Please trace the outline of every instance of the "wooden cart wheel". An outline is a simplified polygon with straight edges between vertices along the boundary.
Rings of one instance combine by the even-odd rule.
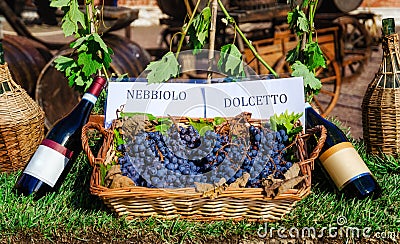
[[[316,71],[316,75],[320,80],[322,84],[322,87],[318,95],[315,95],[312,100],[312,104],[314,108],[317,108],[322,116],[325,117],[332,111],[336,104],[338,100],[340,95],[341,81],[341,70],[339,65],[330,52],[323,47],[320,47],[326,58],[326,68],[320,68]],[[290,68],[288,64],[285,60],[285,56],[284,55],[274,68],[277,73],[282,77],[289,77],[291,72]]]
[[[340,67],[337,61],[328,59],[326,62],[326,68],[320,68],[316,71],[316,75],[320,80],[322,84],[322,87],[318,95],[314,96],[312,102],[319,110],[322,116],[325,117],[332,111],[336,104],[338,100],[340,95],[341,79]]]
[[[361,73],[364,67],[371,55],[371,38],[366,28],[357,18],[350,16],[343,16],[335,19],[333,22],[339,25],[341,29],[340,49],[342,61],[342,75],[344,79],[350,81]]]

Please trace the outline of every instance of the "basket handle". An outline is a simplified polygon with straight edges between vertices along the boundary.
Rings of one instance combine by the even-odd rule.
[[[311,175],[311,170],[313,170],[314,166],[314,162],[317,157],[318,157],[321,150],[324,145],[327,135],[326,136],[327,131],[325,127],[321,125],[318,125],[306,131],[308,132],[300,137],[306,139],[315,134],[319,132],[320,132],[320,136],[316,145],[311,153],[306,159],[305,151],[303,151],[304,154],[299,155],[302,163],[300,166],[302,174],[305,175]],[[306,142],[303,140],[298,140],[299,145],[297,145],[301,148],[306,148],[304,144]],[[307,187],[311,187],[311,178],[309,177],[308,176],[305,182]],[[308,165],[306,164],[310,164],[311,168],[305,167],[301,167],[304,165]]]
[[[82,129],[82,133],[81,138],[82,142],[82,146],[88,157],[90,165],[93,167],[95,166],[97,161],[105,157],[106,151],[102,150],[101,149],[105,148],[111,144],[113,139],[113,130],[108,130],[98,123],[92,122],[88,122]],[[103,136],[103,145],[98,153],[97,157],[95,157],[89,145],[89,139],[87,134],[90,129],[94,129],[100,132]]]
[[[319,154],[323,147],[327,137],[327,132],[326,128],[322,125],[319,125],[307,130],[307,132],[309,135],[318,133],[319,132],[321,134],[317,143],[309,157],[309,159],[315,160],[319,155]]]

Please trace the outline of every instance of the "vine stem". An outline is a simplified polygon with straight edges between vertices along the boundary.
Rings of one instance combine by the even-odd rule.
[[[93,2],[90,2],[87,6],[87,10],[86,10],[88,14],[88,23],[90,26],[89,25],[90,34],[92,34],[96,32],[95,27],[93,22],[94,18],[93,9]]]
[[[218,5],[217,0],[213,0],[212,3],[212,20],[210,30],[210,40],[208,58],[208,67],[207,80],[207,84],[211,84],[212,73],[212,69],[214,57],[215,41],[216,25],[217,15],[217,11]]]
[[[198,0],[194,9],[191,15],[188,23],[185,29],[183,26],[182,31],[181,38],[180,38],[177,49],[175,56],[177,59],[178,57],[180,52],[183,44],[183,42],[186,36],[187,32],[191,25],[193,21],[195,14],[196,13],[200,3],[200,0]]]
[[[269,66],[266,62],[258,53],[254,47],[251,43],[246,37],[234,20],[229,14],[223,4],[221,0],[218,0],[218,3],[222,11],[229,22],[233,23],[235,30],[241,37],[253,54],[261,63],[263,65],[277,78],[279,77],[279,76],[272,67]]]
[[[88,21],[90,33],[89,34],[97,33],[94,21],[97,21],[97,18],[96,20],[93,13],[94,5],[94,0],[90,2],[89,2],[86,7],[86,10],[88,14],[87,19],[88,17],[87,23]],[[102,69],[99,69],[98,71],[98,75],[100,76],[102,75],[102,71],[100,70],[103,70],[103,72],[107,79],[109,79],[107,70],[103,62],[102,65]],[[103,2],[103,7],[104,5],[104,0]]]

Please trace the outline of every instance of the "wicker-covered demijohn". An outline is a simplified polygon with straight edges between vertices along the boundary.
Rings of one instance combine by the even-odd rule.
[[[230,219],[235,220],[246,219],[252,221],[276,221],[292,210],[295,204],[311,192],[311,177],[314,161],[318,156],[326,138],[326,129],[321,126],[312,129],[306,134],[298,134],[293,144],[298,154],[300,170],[299,174],[304,180],[295,188],[288,189],[275,197],[267,196],[263,188],[251,188],[229,187],[225,189],[214,198],[210,198],[197,191],[194,187],[178,188],[150,188],[139,186],[131,186],[115,188],[108,188],[102,184],[101,169],[114,147],[115,128],[105,129],[100,124],[90,122],[83,127],[82,134],[83,147],[93,168],[90,183],[90,190],[92,194],[100,197],[109,208],[119,216],[129,218],[143,218],[154,216],[165,218],[171,218],[178,217],[193,220],[209,221]],[[103,143],[97,155],[93,155],[90,147],[89,138],[93,131],[99,131],[103,136]],[[311,135],[319,135],[317,147],[307,149],[306,142]]]
[[[398,156],[400,152],[400,61],[399,38],[398,34],[394,32],[394,24],[393,22],[392,33],[384,34],[382,42],[383,54],[382,62],[377,73],[372,81],[369,85],[363,99],[362,106],[363,137],[367,148],[367,152],[375,154],[385,154]],[[383,20],[383,26],[385,26],[385,20]]]
[[[44,136],[44,113],[39,106],[27,93],[23,88],[14,81],[10,73],[7,63],[0,65],[0,172],[10,172],[15,171],[24,167],[41,142]]]

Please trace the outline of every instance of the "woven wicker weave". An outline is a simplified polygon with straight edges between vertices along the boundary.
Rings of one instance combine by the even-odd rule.
[[[400,151],[400,72],[399,68],[400,62],[399,39],[398,33],[384,37],[383,51],[384,51],[383,59],[380,67],[372,82],[369,85],[365,94],[362,104],[363,135],[368,153],[378,154],[382,153],[390,155],[399,155]]]
[[[193,188],[169,189],[149,188],[136,186],[132,187],[113,189],[106,188],[100,184],[100,166],[103,162],[109,149],[113,142],[113,129],[106,130],[99,124],[89,122],[82,130],[82,139],[83,147],[88,156],[90,164],[94,167],[90,182],[90,189],[91,193],[100,197],[109,208],[119,216],[123,216],[127,218],[156,216],[166,218],[172,218],[177,216],[192,220],[216,220],[231,219],[236,220],[245,219],[255,221],[275,221],[280,219],[293,208],[297,201],[301,200],[311,192],[311,173],[314,161],[317,158],[326,138],[326,129],[323,127],[317,127],[310,131],[312,133],[321,133],[318,143],[308,159],[305,148],[305,140],[312,134],[298,135],[296,145],[299,149],[299,154],[302,159],[300,165],[302,175],[307,175],[306,180],[300,183],[301,187],[297,189],[291,189],[284,193],[274,198],[266,197],[262,189],[258,188],[229,188],[224,191],[215,199],[211,199],[204,197]],[[87,133],[93,129],[99,131],[103,136],[103,143],[96,158],[92,153],[88,143],[89,139]]]
[[[41,142],[44,136],[44,114],[42,110],[21,86],[17,85],[12,78],[7,63],[0,66],[0,172],[11,172],[23,168],[38,146]]]

